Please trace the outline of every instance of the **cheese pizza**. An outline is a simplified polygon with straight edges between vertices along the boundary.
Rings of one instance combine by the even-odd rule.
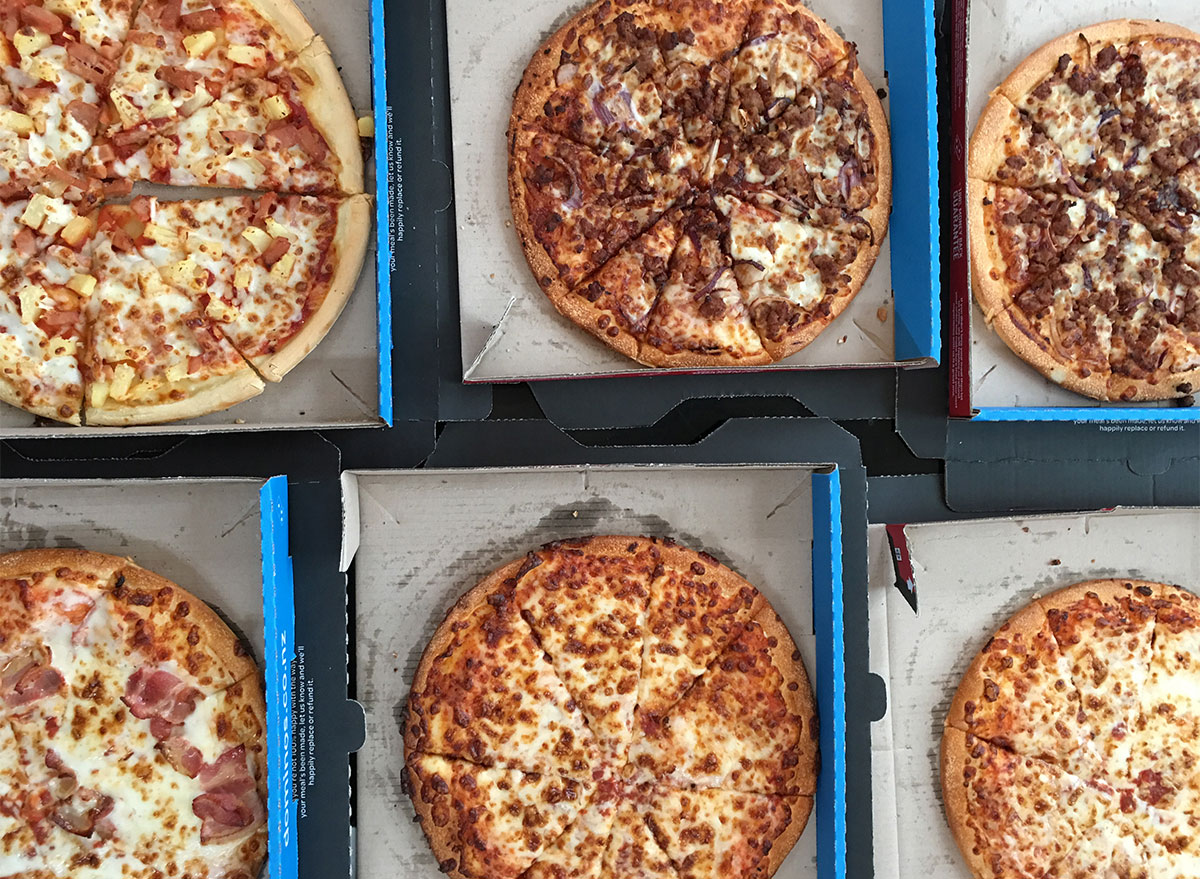
[[[15,0],[0,14],[0,398],[40,416],[73,424],[122,425],[173,421],[224,409],[278,381],[320,341],[341,311],[359,275],[371,229],[357,122],[325,43],[287,0]],[[132,195],[134,184],[225,187],[259,194],[208,199],[194,189]]]
[[[266,712],[257,666],[239,640],[209,607],[175,584],[120,558],[77,550],[44,549],[0,555],[0,867],[0,875],[30,877],[187,877],[219,879],[257,879],[267,853],[266,798]]]
[[[496,879],[755,877],[772,876],[802,833],[812,808],[817,776],[817,717],[804,665],[788,630],[758,590],[710,556],[662,540],[612,536],[552,543],[493,572],[458,601],[426,647],[408,699],[404,733],[405,784],[441,870],[451,876]]]
[[[562,314],[614,349],[649,366],[694,368],[765,364],[787,357],[809,344],[848,306],[873,267],[887,230],[892,197],[888,127],[878,95],[857,64],[855,47],[796,0],[599,0],[572,18],[536,51],[517,90],[508,135],[510,201],[525,256],[541,289]]]
[[[974,295],[988,323],[1016,354],[1061,386],[1097,399],[1125,402],[1189,397],[1200,382],[1200,113],[1200,36],[1180,26],[1154,21],[1120,20],[1085,27],[1051,41],[1024,60],[992,94],[972,136],[968,172],[969,224]]]
[[[979,879],[1117,876],[1139,879],[1190,879],[1200,872],[1200,772],[1194,749],[1200,733],[1200,702],[1192,692],[1200,679],[1200,598],[1178,587],[1129,579],[1081,582],[1034,601],[1007,621],[975,658],[963,678],[946,717],[942,748],[942,785],[948,820],[965,861]]]

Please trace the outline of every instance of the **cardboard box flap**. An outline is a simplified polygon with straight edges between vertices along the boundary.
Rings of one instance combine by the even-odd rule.
[[[916,613],[895,585],[895,571],[884,525],[869,526],[870,668],[888,684],[888,712],[872,729],[875,875],[962,879],[969,876],[943,816],[938,765],[942,727],[953,694],[973,657],[1005,620],[1036,597],[1085,579],[1126,577],[1173,583],[1200,591],[1200,508],[1118,510],[1064,515],[909,524],[905,528],[918,600]]]

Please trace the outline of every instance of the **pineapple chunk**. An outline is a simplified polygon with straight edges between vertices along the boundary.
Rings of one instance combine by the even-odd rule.
[[[224,248],[221,242],[215,240],[203,238],[193,235],[189,235],[189,245],[198,252],[211,258],[218,259],[224,255]]]
[[[290,279],[296,260],[295,254],[288,252],[283,255],[275,264],[271,269],[271,273],[272,277],[281,282],[286,282]]]
[[[59,15],[70,17],[83,10],[84,6],[83,0],[45,0],[44,4],[44,8]]]
[[[59,78],[58,67],[55,62],[44,56],[25,56],[22,60],[21,67],[30,77],[40,82],[44,81],[58,84]]]
[[[253,280],[254,268],[252,263],[242,262],[237,265],[235,272],[234,283],[235,288],[243,290],[249,289]]]
[[[47,198],[45,202],[45,216],[39,229],[45,234],[52,236],[56,235],[66,227],[77,216],[73,207],[69,205],[60,198]]]
[[[46,222],[46,208],[50,203],[50,199],[38,192],[25,207],[25,211],[21,215],[21,222],[31,229],[42,229],[42,223]]]
[[[93,275],[80,274],[76,274],[67,282],[67,287],[85,298],[90,298],[97,285],[97,280]]]
[[[77,216],[69,221],[60,233],[63,240],[72,247],[77,248],[94,232],[94,226],[92,220],[86,216]]]
[[[267,217],[265,221],[266,230],[274,238],[285,238],[294,243],[298,240],[298,236],[289,228],[281,224],[271,217]]]
[[[0,128],[13,131],[20,136],[28,136],[34,132],[34,122],[31,116],[12,110],[0,109]]]
[[[48,350],[51,356],[74,356],[77,352],[78,344],[78,340],[73,338],[69,339],[60,336],[56,336],[49,341]]]
[[[269,119],[276,121],[284,119],[291,115],[291,109],[286,100],[282,95],[272,95],[263,102],[263,108],[266,115]]]
[[[161,246],[168,248],[174,248],[182,246],[182,242],[179,236],[171,229],[152,223],[148,223],[142,232],[143,236],[150,239]]]
[[[133,367],[123,362],[115,368],[112,383],[108,390],[108,395],[119,401],[127,399],[136,376]]]
[[[166,98],[162,98],[151,103],[146,110],[146,118],[150,120],[165,119],[170,118],[175,115],[175,108],[172,102]]]
[[[265,48],[261,46],[239,45],[234,44],[229,46],[226,52],[227,59],[233,63],[251,67],[258,67],[265,66],[267,58]]]
[[[129,99],[122,94],[115,91],[111,93],[111,101],[122,123],[127,127],[132,127],[141,121],[140,111]]]
[[[357,124],[359,136],[363,138],[372,138],[375,134],[375,126],[373,117],[369,116],[358,117]]]
[[[239,315],[238,310],[217,297],[211,297],[206,309],[206,314],[215,320],[221,322],[230,322],[236,319]]]
[[[205,288],[206,273],[189,257],[168,266],[163,270],[168,282],[179,287],[186,287],[199,291]]]
[[[43,308],[42,304],[46,295],[45,289],[39,285],[27,282],[19,291],[19,296],[22,321],[27,324],[33,324],[39,317]]]
[[[89,390],[90,404],[94,408],[99,408],[103,406],[108,399],[110,386],[108,382],[96,382],[91,385]]]
[[[266,251],[272,242],[273,236],[267,232],[255,226],[249,226],[243,231],[242,235],[255,249],[260,254]]]
[[[19,54],[23,56],[31,56],[52,44],[51,34],[29,28],[23,28],[14,34],[12,38],[13,44]]]
[[[176,362],[166,370],[165,376],[168,381],[173,384],[186,380],[189,374],[188,367],[188,362],[185,360]]]
[[[186,36],[182,39],[185,49],[191,58],[201,58],[207,55],[217,44],[217,38],[215,33],[211,31],[205,31]]]
[[[196,92],[182,103],[179,109],[180,113],[185,117],[189,117],[205,107],[213,103],[214,98],[202,83],[197,88]]]

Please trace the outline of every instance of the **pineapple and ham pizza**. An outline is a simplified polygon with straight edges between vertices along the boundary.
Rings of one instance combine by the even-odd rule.
[[[968,867],[980,879],[1038,876],[1076,877],[1107,876],[1194,878],[1200,860],[1195,831],[1200,824],[1195,747],[1200,721],[1196,697],[1200,640],[1200,598],[1178,586],[1135,580],[1098,580],[1071,585],[1031,602],[1010,618],[983,647],[963,677],[946,718],[942,742],[942,784],[948,822]]]
[[[320,342],[342,310],[361,270],[372,228],[358,123],[326,44],[288,0],[13,0],[0,11],[0,398],[40,417],[72,424],[123,425],[160,423],[221,411],[279,381]],[[227,187],[255,194],[231,198],[198,198],[196,187]]]
[[[608,536],[554,542],[495,570],[459,600],[429,641],[413,680],[405,717],[403,780],[442,873],[463,879],[600,879],[604,877],[763,877],[769,879],[802,833],[812,808],[818,760],[814,701],[799,652],[786,628],[757,589],[712,557],[660,539]]]
[[[599,0],[572,17],[533,54],[516,93],[508,133],[508,182],[515,229],[538,286],[558,311],[611,348],[647,366],[673,368],[760,366],[790,356],[806,346],[841,313],[866,282],[887,231],[891,202],[891,167],[887,121],[878,95],[858,65],[855,47],[796,0]],[[713,217],[712,204],[732,197],[806,217],[816,239],[850,237],[844,256],[801,309],[774,297],[760,320],[750,319],[758,291],[729,268],[737,264],[726,221]],[[763,222],[768,252],[783,248],[779,260],[810,242],[790,240],[796,230],[781,214]],[[679,273],[658,271],[663,262],[680,264]]]
[[[182,588],[123,559],[79,550],[33,550],[0,556],[0,714],[4,721],[0,739],[0,801],[5,804],[0,852],[0,874],[47,877],[156,877],[164,864],[174,864],[181,875],[219,879],[253,879],[266,857],[266,713],[258,670],[248,651],[211,608]]]

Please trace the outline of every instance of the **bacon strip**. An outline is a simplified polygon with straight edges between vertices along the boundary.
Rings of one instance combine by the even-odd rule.
[[[0,671],[0,691],[6,704],[15,707],[25,706],[40,699],[58,692],[65,686],[65,681],[59,672],[47,664],[50,658],[47,651],[35,647],[10,659]]]
[[[193,799],[193,813],[202,820],[201,844],[227,839],[260,825],[265,819],[265,809],[247,765],[245,745],[239,745],[223,753],[214,764],[205,764],[198,777],[205,792]]]
[[[166,670],[141,667],[127,681],[125,695],[121,698],[134,716],[140,719],[159,718],[171,724],[182,724],[194,710],[197,699],[201,698],[201,693]]]

